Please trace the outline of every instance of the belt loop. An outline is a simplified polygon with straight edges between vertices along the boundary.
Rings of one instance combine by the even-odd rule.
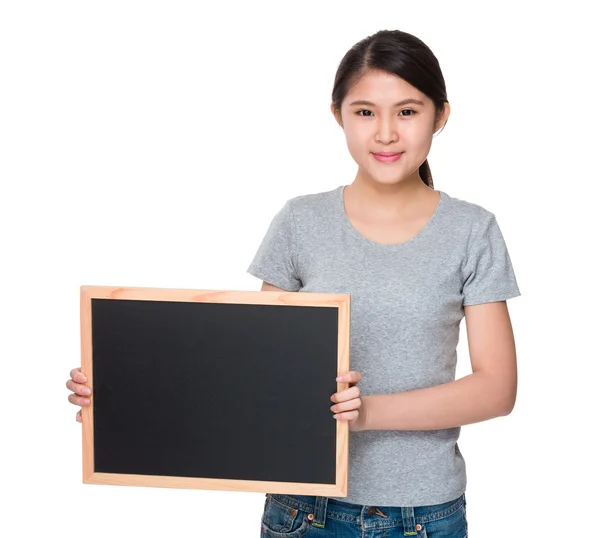
[[[316,498],[314,518],[312,522],[312,525],[323,528],[325,526],[328,500],[328,497],[324,496],[317,496]]]
[[[414,509],[413,507],[401,507],[404,532],[404,536],[416,536],[417,534],[415,522]]]

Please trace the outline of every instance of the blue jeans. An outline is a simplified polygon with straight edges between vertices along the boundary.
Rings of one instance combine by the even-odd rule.
[[[369,506],[343,502],[329,497],[275,494],[266,494],[264,509],[261,524],[261,538],[300,538],[305,536],[309,538],[400,538],[408,537],[421,538],[464,538],[468,537],[466,513],[466,497],[464,493],[456,499],[442,504],[410,507],[376,506]]]

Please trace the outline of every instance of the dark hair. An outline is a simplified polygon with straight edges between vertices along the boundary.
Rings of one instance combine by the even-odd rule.
[[[400,77],[429,97],[434,102],[436,119],[443,111],[445,102],[448,102],[445,83],[437,58],[426,44],[414,35],[398,30],[382,30],[363,39],[354,45],[343,57],[336,72],[332,95],[332,101],[335,112],[341,115],[341,104],[351,87],[365,74],[371,70],[382,70]],[[419,175],[426,185],[433,187],[433,181],[427,158],[419,167]]]

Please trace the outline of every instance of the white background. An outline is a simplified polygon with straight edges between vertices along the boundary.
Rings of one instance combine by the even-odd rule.
[[[3,2],[0,8],[0,203],[2,310],[0,349],[2,536],[79,535],[88,537],[259,536],[264,493],[83,485],[81,431],[65,385],[70,369],[80,364],[79,289],[80,284],[245,290],[258,290],[261,282],[245,272],[271,220],[286,199],[351,183],[357,170],[329,108],[337,63],[355,42],[381,29],[402,29],[423,39],[441,62],[452,110],[448,125],[434,140],[429,159],[436,188],[495,212],[511,255],[522,296],[508,301],[518,349],[519,391],[515,410],[506,417],[463,427],[459,444],[467,463],[469,532],[472,537],[593,535],[597,530],[598,445],[590,439],[598,424],[599,298],[598,231],[598,35],[590,2],[235,2],[222,3],[105,1]],[[457,378],[470,373],[465,328],[462,324]]]

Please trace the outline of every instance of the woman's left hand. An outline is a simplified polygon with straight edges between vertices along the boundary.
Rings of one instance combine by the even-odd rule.
[[[364,429],[366,418],[366,411],[363,404],[364,403],[360,395],[360,388],[356,385],[360,382],[362,375],[356,371],[351,371],[339,375],[336,381],[349,383],[349,388],[333,394],[330,399],[336,403],[329,408],[335,413],[334,416],[337,420],[349,420],[349,431],[360,431]]]

